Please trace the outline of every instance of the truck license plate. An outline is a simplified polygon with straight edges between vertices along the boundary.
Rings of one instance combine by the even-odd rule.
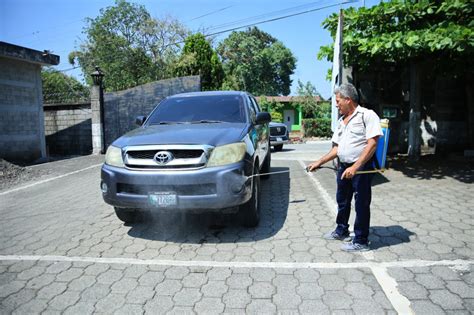
[[[282,138],[281,137],[277,137],[277,141],[282,141]]]
[[[176,194],[172,193],[150,193],[149,196],[149,201],[152,206],[159,207],[168,207],[177,205],[177,198]]]

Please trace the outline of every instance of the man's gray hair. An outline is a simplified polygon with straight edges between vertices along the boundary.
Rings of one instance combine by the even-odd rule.
[[[343,83],[345,84],[342,84],[338,87],[335,88],[334,93],[334,94],[338,94],[339,93],[341,97],[345,98],[349,98],[358,103],[359,99],[357,90],[356,89],[352,84],[348,83]]]

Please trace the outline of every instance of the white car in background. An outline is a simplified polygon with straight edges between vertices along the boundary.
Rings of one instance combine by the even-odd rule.
[[[271,121],[269,125],[270,129],[270,145],[275,148],[273,149],[276,151],[281,151],[283,147],[283,145],[289,143],[289,133],[288,129],[286,125],[282,123],[272,122]]]

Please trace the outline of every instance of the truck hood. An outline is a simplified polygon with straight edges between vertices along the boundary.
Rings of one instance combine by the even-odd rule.
[[[121,147],[139,145],[154,145],[177,144],[204,144],[214,146],[218,146],[241,141],[250,126],[244,123],[201,123],[199,124],[181,124],[155,125],[137,128],[127,133],[113,142],[113,146]]]

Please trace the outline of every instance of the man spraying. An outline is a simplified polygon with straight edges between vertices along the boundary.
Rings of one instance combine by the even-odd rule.
[[[357,171],[365,171],[373,168],[372,158],[376,149],[378,139],[382,134],[379,118],[375,112],[358,105],[358,96],[356,88],[351,84],[343,84],[335,89],[336,105],[341,116],[338,122],[338,126],[332,137],[333,147],[329,152],[318,160],[308,165],[308,171],[316,170],[326,163],[336,158],[338,159],[337,180],[337,191],[336,196],[338,207],[335,230],[324,235],[325,239],[331,240],[350,241],[348,220],[350,215],[352,197],[354,196],[356,216],[354,227],[355,238],[350,242],[343,244],[342,250],[350,252],[365,251],[370,250],[368,241],[370,222],[371,185],[373,174],[357,174]]]

